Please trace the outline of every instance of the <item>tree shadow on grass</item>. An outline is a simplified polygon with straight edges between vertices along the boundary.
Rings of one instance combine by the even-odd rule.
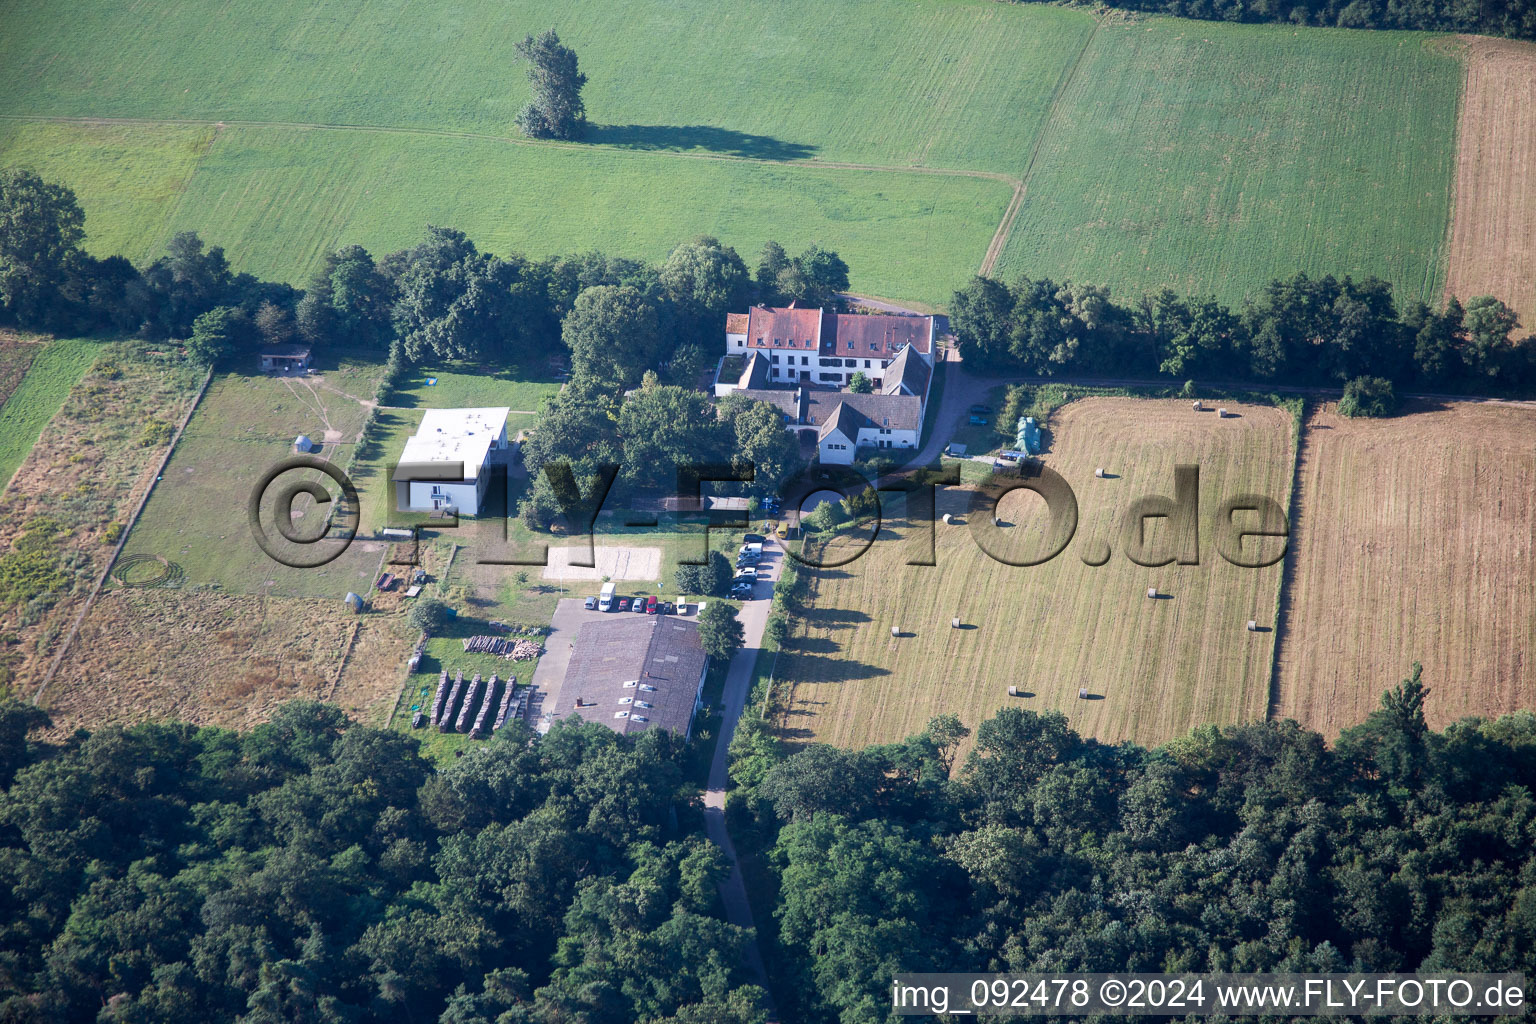
[[[586,137],[587,141],[612,146],[643,150],[706,151],[729,156],[782,161],[806,159],[816,154],[817,146],[788,142],[770,136],[758,135],[707,125],[628,125],[590,125]]]

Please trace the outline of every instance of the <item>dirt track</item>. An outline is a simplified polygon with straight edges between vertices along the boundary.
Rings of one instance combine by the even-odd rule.
[[[1493,294],[1517,310],[1526,328],[1536,328],[1536,44],[1466,36],[1467,75],[1460,118],[1455,197],[1446,290],[1464,300],[1476,295]]]

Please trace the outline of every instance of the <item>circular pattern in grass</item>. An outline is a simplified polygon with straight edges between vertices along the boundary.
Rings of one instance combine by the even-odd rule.
[[[114,565],[111,574],[120,586],[127,588],[151,588],[179,586],[184,578],[184,571],[178,564],[156,555],[136,554],[123,557]]]

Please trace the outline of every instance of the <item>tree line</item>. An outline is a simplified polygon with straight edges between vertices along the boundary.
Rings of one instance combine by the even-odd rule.
[[[1074,733],[1063,714],[1008,708],[977,726],[969,754],[955,762],[970,733],[953,715],[936,719],[918,737],[858,751],[814,744],[788,756],[767,721],[745,717],[732,743],[731,829],[739,852],[761,853],[775,898],[772,913],[757,916],[776,1002],[786,1021],[891,1022],[889,980],[897,972],[1303,972],[1526,971],[1536,970],[1536,716],[1526,711],[1494,720],[1468,719],[1435,733],[1424,722],[1425,689],[1416,666],[1411,677],[1384,694],[1380,709],[1332,743],[1292,721],[1201,727],[1156,749],[1098,742]]]
[[[1118,303],[1106,287],[1023,277],[1011,285],[981,276],[953,296],[951,319],[965,363],[986,371],[1051,376],[1077,373],[1110,376],[1159,375],[1178,380],[1200,378],[1249,382],[1338,386],[1361,377],[1381,378],[1396,386],[1425,390],[1528,394],[1536,390],[1536,336],[1516,337],[1520,324],[1515,312],[1497,298],[1481,295],[1462,303],[1453,296],[1438,308],[1417,300],[1399,310],[1389,283],[1373,278],[1296,275],[1272,281],[1235,310],[1210,296],[1183,297],[1169,290]]]
[[[1159,13],[1176,17],[1233,22],[1273,23],[1367,29],[1396,29],[1470,33],[1524,39],[1536,39],[1536,5],[1529,0],[1362,0],[1166,0],[1113,0],[1110,6],[1127,10]]]
[[[741,955],[750,935],[722,920],[717,893],[727,862],[703,837],[702,816],[688,781],[696,755],[665,729],[624,738],[598,724],[559,724],[542,737],[515,726],[438,772],[422,759],[413,736],[352,725],[337,708],[303,701],[281,706],[270,722],[245,733],[172,722],[77,733],[54,744],[36,738],[46,714],[18,701],[0,705],[0,1020],[19,1024],[89,1020],[154,1024],[348,1024],[365,1021],[456,1024],[761,1024],[760,990],[746,981]]]

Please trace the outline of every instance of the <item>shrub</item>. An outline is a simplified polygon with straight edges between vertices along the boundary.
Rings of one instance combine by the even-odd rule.
[[[1362,376],[1348,380],[1338,407],[1339,413],[1347,417],[1371,417],[1376,418],[1389,416],[1396,410],[1397,401],[1392,383],[1387,378]]]
[[[450,610],[447,604],[437,598],[423,597],[418,599],[409,612],[408,621],[412,627],[430,634],[441,628],[449,620]]]

